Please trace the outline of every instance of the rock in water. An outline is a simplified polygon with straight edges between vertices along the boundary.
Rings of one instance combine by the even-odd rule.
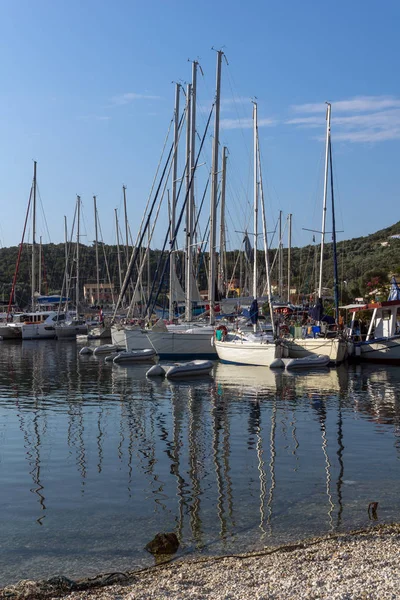
[[[146,545],[145,549],[149,552],[155,555],[166,554],[174,554],[178,550],[179,546],[179,542],[176,534],[172,532],[166,533],[159,533],[155,536],[153,540]]]

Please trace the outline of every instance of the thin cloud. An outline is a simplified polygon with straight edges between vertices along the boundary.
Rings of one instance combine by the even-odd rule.
[[[332,102],[332,109],[336,112],[361,112],[374,111],[400,107],[400,99],[393,96],[358,96],[350,99]],[[291,106],[292,110],[299,113],[325,113],[326,109],[326,103],[323,102],[319,103],[310,103]]]
[[[393,96],[362,96],[332,103],[332,118],[333,138],[338,141],[345,141],[353,143],[373,143],[391,140],[400,139],[400,99]],[[322,104],[311,104],[296,105],[292,109],[298,113],[303,113],[303,116],[297,116],[286,121],[286,125],[293,125],[300,128],[324,128],[326,106]],[[317,139],[323,139],[322,135]]]
[[[346,132],[342,132],[335,135],[334,139],[338,141],[346,141],[354,143],[371,143],[387,141],[400,139],[400,126],[399,128],[387,130],[379,130],[367,129],[363,131],[357,131],[359,132],[352,131]]]
[[[249,129],[253,128],[253,118],[237,119],[225,119],[221,119],[220,124],[221,128],[224,129],[234,130],[235,129]],[[278,124],[277,120],[270,118],[262,118],[258,120],[258,126],[259,128],[263,127],[274,126]]]
[[[137,100],[159,100],[160,96],[146,94],[142,94],[133,92],[126,93],[115,96],[111,99],[111,104],[115,106],[120,106],[129,104]]]

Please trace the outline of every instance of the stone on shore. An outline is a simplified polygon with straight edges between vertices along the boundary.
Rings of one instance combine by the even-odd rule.
[[[145,549],[149,552],[155,555],[167,555],[176,553],[179,547],[179,542],[177,537],[175,533],[171,532],[165,533],[159,533],[155,536],[153,540],[146,545]]]

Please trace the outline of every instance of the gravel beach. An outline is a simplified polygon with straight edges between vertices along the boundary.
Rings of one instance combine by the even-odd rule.
[[[136,600],[168,598],[174,600],[187,598],[194,599],[232,600],[241,599],[291,599],[295,598],[337,600],[350,600],[391,599],[400,598],[400,524],[378,526],[365,530],[315,539],[277,548],[266,548],[263,552],[225,557],[213,557],[179,560],[140,571],[114,577],[127,583],[58,594],[41,582],[25,582],[0,590],[0,598],[19,599],[63,598],[67,600]]]

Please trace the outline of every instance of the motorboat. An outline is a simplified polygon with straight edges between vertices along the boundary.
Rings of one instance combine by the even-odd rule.
[[[142,362],[153,359],[157,356],[155,350],[151,349],[142,349],[144,350],[128,351],[123,351],[119,353],[114,357],[113,362],[117,364],[129,362],[129,363],[136,362]]]
[[[0,337],[4,340],[15,340],[17,339],[22,340],[22,327],[27,324],[39,325],[45,322],[50,316],[54,317],[58,312],[41,310],[40,311],[17,313],[12,314],[8,317],[12,320],[0,324]],[[51,320],[51,325],[54,326],[53,317]],[[52,335],[46,337],[55,337],[54,332]],[[25,335],[24,339],[28,339]],[[62,320],[62,316],[59,320]]]
[[[50,339],[56,339],[56,325],[64,321],[66,317],[65,313],[59,313],[56,311],[45,312],[47,311],[39,311],[35,313],[28,313],[29,317],[29,320],[25,320],[21,327],[22,337],[23,340]]]
[[[167,379],[175,379],[189,377],[209,375],[214,365],[213,361],[207,360],[195,360],[190,362],[178,363],[166,369],[166,375]]]
[[[330,363],[330,358],[328,355],[318,354],[320,355],[312,354],[313,355],[306,356],[302,358],[293,358],[281,359],[286,369],[291,369],[314,368],[325,367]]]
[[[96,356],[103,354],[109,354],[118,350],[118,346],[117,346],[113,344],[105,344],[96,347],[92,353]]]

